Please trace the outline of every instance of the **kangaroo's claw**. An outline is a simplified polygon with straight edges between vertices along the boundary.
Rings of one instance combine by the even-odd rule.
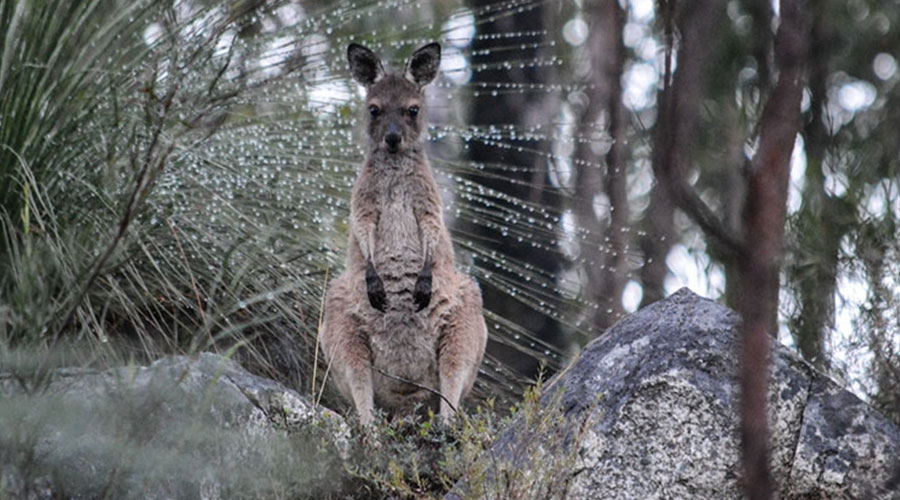
[[[428,306],[430,302],[432,294],[432,273],[430,259],[429,260],[418,276],[415,285],[413,296],[414,302],[416,306],[416,312],[419,312]]]
[[[384,313],[386,309],[386,294],[382,280],[378,275],[371,261],[370,260],[367,267],[365,281],[366,279],[367,294],[370,305],[374,308]]]

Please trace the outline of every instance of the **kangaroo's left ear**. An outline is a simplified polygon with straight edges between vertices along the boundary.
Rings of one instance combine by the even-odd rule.
[[[435,42],[424,46],[416,50],[409,59],[404,76],[408,80],[415,84],[420,89],[432,81],[436,76],[440,67],[441,53],[441,47],[439,43]]]

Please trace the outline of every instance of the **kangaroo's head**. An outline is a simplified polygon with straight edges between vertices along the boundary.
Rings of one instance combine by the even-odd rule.
[[[386,73],[378,56],[366,47],[353,43],[348,46],[348,57],[351,74],[355,80],[366,87],[367,91],[366,103],[370,149],[375,152],[384,151],[391,155],[401,153],[418,144],[424,139],[425,121],[425,102],[423,88],[436,77],[440,63],[441,51],[439,43],[431,43],[416,50],[410,58],[403,73]]]

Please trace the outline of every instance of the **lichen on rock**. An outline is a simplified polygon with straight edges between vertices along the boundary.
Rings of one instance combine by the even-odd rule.
[[[579,358],[547,385],[545,400],[562,391],[560,405],[570,425],[570,434],[588,426],[581,439],[572,441],[579,457],[563,499],[621,498],[716,499],[741,497],[740,476],[738,370],[739,315],[727,308],[684,289],[622,320],[585,348]],[[771,466],[780,498],[900,499],[896,476],[900,474],[900,429],[783,346],[773,346],[769,403],[772,457]],[[516,456],[528,440],[520,435],[521,425],[513,425],[499,440],[493,451],[502,456]],[[473,498],[465,482],[459,483],[450,498]],[[520,466],[540,468],[548,458],[537,453]],[[557,448],[553,453],[571,453]]]

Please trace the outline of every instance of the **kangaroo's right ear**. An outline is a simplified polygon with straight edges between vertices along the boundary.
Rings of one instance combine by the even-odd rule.
[[[347,54],[351,73],[354,79],[359,83],[365,86],[369,86],[381,79],[385,73],[379,57],[369,49],[361,45],[352,42],[348,47]]]

